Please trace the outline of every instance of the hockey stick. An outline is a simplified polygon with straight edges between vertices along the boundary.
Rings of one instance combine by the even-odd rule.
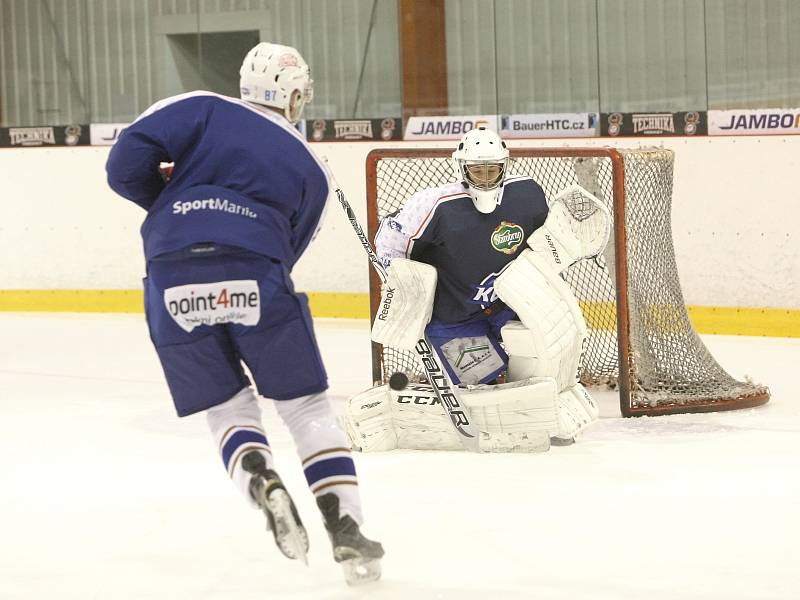
[[[420,358],[429,380],[451,423],[466,450],[473,451],[480,451],[479,445],[480,441],[479,432],[472,422],[466,408],[460,400],[456,387],[452,383],[448,375],[442,366],[427,337],[423,336],[417,343],[415,349]],[[358,221],[354,212],[345,197],[341,189],[337,188],[335,192],[355,232],[358,237],[382,283],[386,283],[388,278],[387,270],[380,261],[369,240]]]

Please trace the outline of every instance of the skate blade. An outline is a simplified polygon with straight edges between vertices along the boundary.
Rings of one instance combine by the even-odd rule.
[[[308,566],[307,554],[309,546],[307,533],[302,524],[296,521],[292,509],[292,502],[285,490],[279,489],[272,492],[267,500],[267,504],[274,521],[274,528],[273,532],[276,544],[284,555],[291,559],[300,559]]]
[[[480,451],[485,452],[531,453],[547,452],[550,449],[551,439],[546,431],[532,431],[528,432],[515,432],[493,433],[480,432]]]
[[[376,581],[381,578],[381,567],[379,559],[369,559],[357,555],[353,557],[341,559],[340,563],[343,570],[346,582],[350,586],[356,586]]]

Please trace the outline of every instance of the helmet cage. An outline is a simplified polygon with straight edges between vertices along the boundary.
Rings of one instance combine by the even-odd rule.
[[[461,176],[468,186],[479,191],[489,191],[497,188],[501,186],[505,178],[508,164],[508,157],[500,160],[470,160],[460,159],[458,160]]]

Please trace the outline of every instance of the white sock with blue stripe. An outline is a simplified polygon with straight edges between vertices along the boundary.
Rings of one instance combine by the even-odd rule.
[[[312,493],[317,496],[333,492],[339,497],[341,514],[348,514],[360,525],[363,520],[355,468],[350,449],[350,444],[329,403],[325,392],[289,400],[275,401],[276,408],[292,435],[302,462],[307,482]]]
[[[263,455],[268,468],[273,469],[274,465],[272,455],[261,420],[261,411],[252,388],[248,387],[243,389],[229,400],[206,411],[208,423],[219,449],[225,467],[229,475],[251,505],[257,507],[249,492],[249,484],[251,475],[242,468],[241,459],[248,451],[255,450]]]

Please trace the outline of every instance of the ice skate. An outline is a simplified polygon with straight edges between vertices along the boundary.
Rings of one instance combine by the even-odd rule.
[[[244,470],[252,474],[250,482],[250,494],[264,512],[267,518],[268,529],[272,531],[276,544],[283,554],[291,559],[299,559],[308,564],[307,555],[309,544],[307,533],[300,519],[295,506],[285,487],[276,472],[267,468],[265,458],[258,452],[253,451],[245,455],[242,459],[242,466]]]
[[[334,559],[341,564],[348,584],[352,586],[377,580],[381,577],[380,558],[384,555],[384,551],[380,543],[369,540],[361,534],[358,524],[348,515],[340,516],[339,511],[339,499],[334,493],[328,493],[317,498],[317,504],[322,513],[326,528],[332,543]]]

